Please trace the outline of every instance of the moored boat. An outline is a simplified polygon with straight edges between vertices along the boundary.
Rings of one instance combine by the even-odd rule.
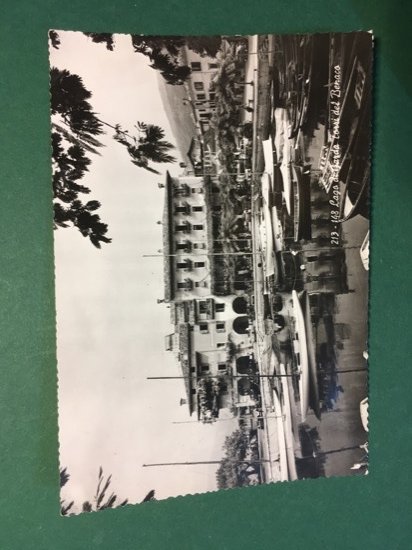
[[[293,308],[295,320],[295,333],[293,336],[293,345],[299,373],[299,386],[300,402],[301,422],[305,422],[309,403],[309,366],[308,351],[305,327],[305,322],[303,312],[297,292],[293,289],[292,294]]]
[[[289,471],[288,462],[287,447],[285,437],[284,423],[279,397],[275,388],[273,391],[274,406],[276,418],[277,428],[278,443],[279,453],[279,461],[280,481],[287,481],[289,478]]]
[[[315,343],[313,332],[312,323],[310,315],[310,311],[309,296],[307,292],[305,292],[305,325],[307,341],[309,365],[310,385],[310,392],[309,403],[317,418],[320,419],[321,415],[317,370],[317,365]]]
[[[286,376],[286,370],[284,365],[282,362],[279,366],[279,370],[281,377],[282,396],[281,409],[284,422],[284,430],[286,447],[288,466],[289,474],[289,478],[293,480],[297,479],[296,463],[294,449],[295,446],[292,425],[291,404],[288,384]]]

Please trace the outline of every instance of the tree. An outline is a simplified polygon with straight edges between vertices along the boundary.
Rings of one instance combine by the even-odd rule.
[[[86,89],[80,76],[52,67],[51,72],[51,112],[59,121],[54,120],[52,124],[52,147],[53,173],[52,180],[54,196],[54,229],[75,226],[83,236],[89,238],[94,246],[101,249],[101,243],[110,243],[111,239],[107,235],[108,229],[107,224],[103,223],[96,211],[101,207],[100,203],[94,200],[83,204],[78,194],[89,194],[91,189],[79,183],[88,171],[91,162],[86,153],[100,154],[98,150],[104,145],[96,138],[104,132],[104,126],[114,130],[113,138],[127,148],[133,164],[154,173],[160,173],[148,163],[173,163],[176,159],[169,153],[174,146],[165,139],[165,132],[160,126],[138,122],[136,126],[138,136],[132,136],[118,125],[113,125],[98,118],[90,105],[91,92]]]
[[[101,243],[110,243],[112,239],[106,236],[108,229],[107,224],[101,222],[99,215],[94,213],[101,205],[97,200],[89,201],[85,204],[78,199],[71,201],[71,205],[67,208],[57,202],[54,205],[54,218],[55,228],[60,227],[69,227],[70,223],[77,227],[82,235],[89,238],[93,245],[98,248],[101,248]]]
[[[91,98],[91,92],[86,89],[80,76],[71,73],[67,70],[61,70],[52,66],[50,74],[51,113],[60,115],[64,123],[80,138],[87,139],[92,138],[103,133],[103,125],[94,112],[88,100]]]
[[[173,60],[169,55],[159,52],[150,56],[151,62],[150,67],[156,70],[158,70],[167,83],[171,85],[183,85],[192,70],[188,66],[182,65]]]
[[[177,160],[168,152],[175,147],[165,139],[165,133],[163,129],[156,125],[138,122],[135,126],[138,133],[137,136],[131,136],[118,125],[114,137],[115,140],[125,146],[132,160],[132,163],[149,171],[158,174],[160,173],[149,165],[149,161],[157,163],[172,163]]]
[[[53,30],[50,30],[49,33],[49,37],[51,46],[55,48],[55,49],[59,49],[60,44],[60,40],[59,36],[57,32]]]
[[[83,502],[81,508],[83,512],[89,512],[124,506],[128,503],[128,499],[120,501],[117,505],[118,497],[110,488],[112,479],[111,475],[105,477],[101,466],[100,465],[98,476],[96,492],[92,500]],[[70,476],[67,472],[67,468],[60,469],[60,487],[62,487],[69,481]],[[66,505],[64,500],[61,500],[61,515],[68,515],[74,504],[74,500],[67,504]],[[141,503],[155,500],[155,490],[151,490],[143,499]]]
[[[66,151],[63,146],[63,137],[57,132],[52,132],[52,147],[53,169],[52,183],[54,196],[54,220],[55,228],[61,227],[65,228],[71,226],[77,227],[84,237],[88,237],[94,246],[100,248],[102,242],[107,243],[112,241],[107,236],[108,226],[103,223],[96,212],[100,207],[100,203],[96,201],[88,201],[85,205],[78,197],[79,193],[88,194],[91,190],[78,183],[88,170],[91,161],[85,154],[84,148],[76,144],[70,145]]]
[[[255,461],[258,457],[256,450],[251,448],[249,433],[244,429],[238,429],[229,436],[227,436],[223,447],[225,454],[216,473],[218,488],[231,488],[250,484],[250,473],[256,474]]]
[[[61,514],[64,516],[67,515],[72,508],[74,504],[74,501],[69,501],[71,502],[67,503],[62,499],[60,501]],[[64,469],[60,469],[60,488],[61,488],[66,485],[70,478],[70,476],[67,471],[67,468],[62,468]]]
[[[187,47],[198,54],[203,57],[207,56],[215,58],[221,46],[222,40],[220,35],[216,35],[214,36],[187,36],[186,41]]]
[[[132,44],[135,51],[148,57],[150,61],[150,67],[159,71],[168,84],[175,85],[182,85],[192,71],[187,65],[182,65],[179,58],[180,50],[185,44],[185,38],[181,36],[152,36],[132,35]]]
[[[83,34],[91,38],[94,43],[104,43],[109,51],[113,51],[114,49],[114,43],[113,34],[105,33],[92,33],[84,32]]]

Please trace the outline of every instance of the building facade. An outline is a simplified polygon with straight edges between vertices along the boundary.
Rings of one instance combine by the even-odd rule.
[[[212,179],[207,177],[186,176],[172,177],[168,172],[165,185],[165,202],[163,220],[165,302],[170,305],[171,322],[174,327],[174,333],[166,337],[166,349],[174,352],[181,366],[190,414],[196,413],[198,419],[204,422],[212,422],[218,417],[220,409],[231,409],[235,415],[238,408],[256,406],[257,392],[251,379],[256,371],[253,355],[253,338],[248,314],[249,310],[248,298],[243,291],[223,296],[215,296],[214,291],[215,273],[213,263],[214,251],[211,219],[214,201],[212,197]]]
[[[195,117],[201,132],[203,135],[210,127],[210,121],[216,108],[212,82],[218,71],[218,61],[214,58],[207,56],[202,56],[186,47],[182,47],[181,53],[182,63],[191,68],[191,73],[186,81],[184,85],[187,93],[187,100],[191,103]]]

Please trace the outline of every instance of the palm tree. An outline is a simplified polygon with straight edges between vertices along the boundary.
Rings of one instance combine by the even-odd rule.
[[[118,125],[114,127],[115,131],[114,139],[125,146],[132,160],[132,163],[153,173],[158,174],[160,173],[149,165],[149,161],[159,163],[172,163],[176,161],[175,157],[169,154],[169,151],[175,147],[165,139],[165,133],[163,129],[156,125],[138,122],[135,126],[138,132],[137,136],[131,136]]]

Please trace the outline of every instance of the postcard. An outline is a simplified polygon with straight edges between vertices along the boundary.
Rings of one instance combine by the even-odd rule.
[[[54,31],[49,32],[52,169],[56,286],[61,514],[69,515],[178,496],[234,488],[322,477],[365,475],[368,471],[368,308],[370,164],[373,38],[370,32],[289,35],[215,36],[153,36]]]

